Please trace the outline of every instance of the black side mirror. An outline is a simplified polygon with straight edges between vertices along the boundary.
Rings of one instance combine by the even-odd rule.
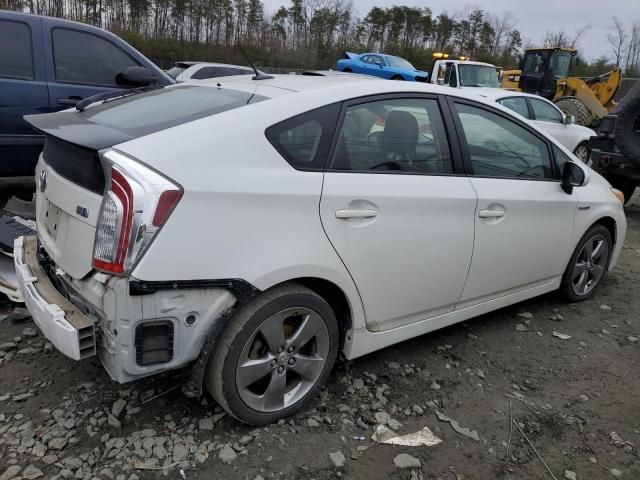
[[[583,169],[578,165],[572,162],[566,162],[563,167],[562,176],[561,186],[564,191],[568,194],[572,194],[574,187],[583,185],[585,178],[585,174]]]
[[[156,84],[158,80],[152,72],[145,67],[137,66],[133,66],[116,75],[116,85],[124,87],[139,87],[148,86]]]

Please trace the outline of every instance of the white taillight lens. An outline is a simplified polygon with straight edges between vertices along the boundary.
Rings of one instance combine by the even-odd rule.
[[[179,185],[127,156],[114,150],[108,150],[101,154],[108,180],[104,199],[96,230],[93,261],[93,267],[99,270],[115,274],[123,274],[130,270],[144,252],[159,230],[164,224],[182,196],[182,190]]]

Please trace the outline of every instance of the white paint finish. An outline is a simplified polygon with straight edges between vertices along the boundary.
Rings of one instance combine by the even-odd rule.
[[[507,294],[469,307],[460,309],[435,317],[382,332],[373,332],[366,329],[352,330],[347,333],[347,338],[343,352],[347,359],[353,359],[412,338],[455,324],[540,295],[556,290],[560,285],[561,278],[554,278],[547,282],[529,289]]]
[[[573,152],[579,144],[588,141],[591,136],[595,135],[595,132],[589,128],[574,124],[568,124],[534,120],[530,122],[540,129],[546,132],[558,141],[568,149]]]
[[[575,246],[571,241],[573,237],[573,220],[577,207],[577,194],[567,195],[558,182],[533,180],[516,180],[504,178],[470,178],[478,198],[477,213],[486,210],[504,210],[504,216],[483,218],[476,214],[474,252],[467,282],[460,300],[465,305],[482,301],[510,289],[527,286],[561,275]]]
[[[345,342],[345,353],[352,358],[432,330],[556,289],[573,249],[588,227],[605,215],[616,220],[617,238],[611,268],[619,255],[626,227],[623,210],[604,179],[592,172],[589,183],[567,196],[557,182],[381,174],[325,173],[322,202],[323,173],[297,171],[285,162],[263,135],[266,128],[282,120],[327,104],[370,94],[400,92],[434,92],[486,102],[508,113],[513,113],[469,89],[454,89],[411,82],[390,82],[340,78],[286,76],[256,83],[247,78],[224,79],[223,85],[276,98],[188,123],[116,146],[179,183],[186,193],[132,275],[141,280],[176,280],[240,278],[262,289],[299,277],[317,277],[333,282],[346,294],[353,315],[353,328]],[[61,193],[59,201],[68,217],[68,233],[62,246],[40,231],[48,251],[67,273],[77,278],[79,263],[90,268],[95,220],[83,221],[68,211],[94,194],[54,180]],[[116,379],[122,381],[156,372],[131,369],[130,334],[101,353]],[[116,303],[130,307],[124,280],[107,282],[105,316],[133,325],[142,317],[134,307],[122,316],[114,311]],[[191,299],[203,313],[212,298],[197,295]],[[358,218],[336,219],[336,210],[355,210]],[[216,88],[216,80],[196,83],[203,88]],[[162,317],[166,304],[148,307]],[[176,352],[184,362],[192,357],[193,351]],[[187,299],[167,298],[176,305],[187,305]],[[195,338],[188,348],[197,349],[200,345]],[[578,203],[590,209],[577,211]],[[552,140],[562,151],[571,151]],[[466,272],[472,268],[465,288]],[[366,305],[367,322],[360,293]]]
[[[83,277],[92,270],[93,247],[95,235],[95,228],[102,201],[102,197],[77,185],[58,174],[44,162],[42,156],[37,166],[35,179],[39,179],[42,171],[47,171],[47,186],[43,193],[36,185],[36,210],[37,230],[41,242],[57,266],[74,278],[79,279]],[[48,208],[52,212],[56,212],[59,208],[59,217],[55,220],[48,220],[46,213]],[[88,212],[88,218],[81,217],[76,211],[77,205],[86,208]],[[47,228],[47,222],[54,223]],[[54,231],[53,225],[58,226]]]
[[[326,172],[320,209],[323,225],[328,236],[355,281],[364,303],[368,328],[377,331],[435,316],[452,310],[462,291],[467,273],[473,247],[476,196],[468,179],[464,177],[390,174],[375,174]],[[368,218],[335,218],[340,210],[369,211],[377,212],[377,216]]]

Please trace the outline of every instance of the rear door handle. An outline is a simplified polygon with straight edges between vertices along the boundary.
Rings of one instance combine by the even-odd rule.
[[[478,216],[481,218],[497,218],[504,217],[506,211],[502,210],[482,210],[478,212]]]
[[[75,106],[82,98],[78,96],[70,96],[72,97],[64,98],[58,98],[57,100],[58,104],[68,106]]]
[[[372,209],[344,209],[342,210],[338,210],[334,213],[337,219],[365,218],[372,218],[376,217],[378,212]]]

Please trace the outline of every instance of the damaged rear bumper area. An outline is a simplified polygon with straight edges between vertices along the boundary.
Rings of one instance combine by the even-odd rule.
[[[37,240],[35,236],[17,238],[14,245],[14,259],[18,284],[25,303],[35,322],[48,340],[60,351],[74,360],[79,360],[96,354],[96,339],[94,321],[79,311],[76,307],[57,291],[39,264],[37,257]]]
[[[199,359],[211,332],[225,313],[231,311],[237,297],[229,289],[193,282],[183,285],[179,282],[154,282],[153,288],[134,278],[113,276],[95,272],[80,280],[74,279],[54,266],[44,268],[50,260],[42,259],[36,236],[17,238],[14,248],[14,258],[19,285],[27,307],[44,336],[60,351],[71,358],[77,360],[97,354],[106,370],[115,381],[123,383],[160,372],[184,367]]]

